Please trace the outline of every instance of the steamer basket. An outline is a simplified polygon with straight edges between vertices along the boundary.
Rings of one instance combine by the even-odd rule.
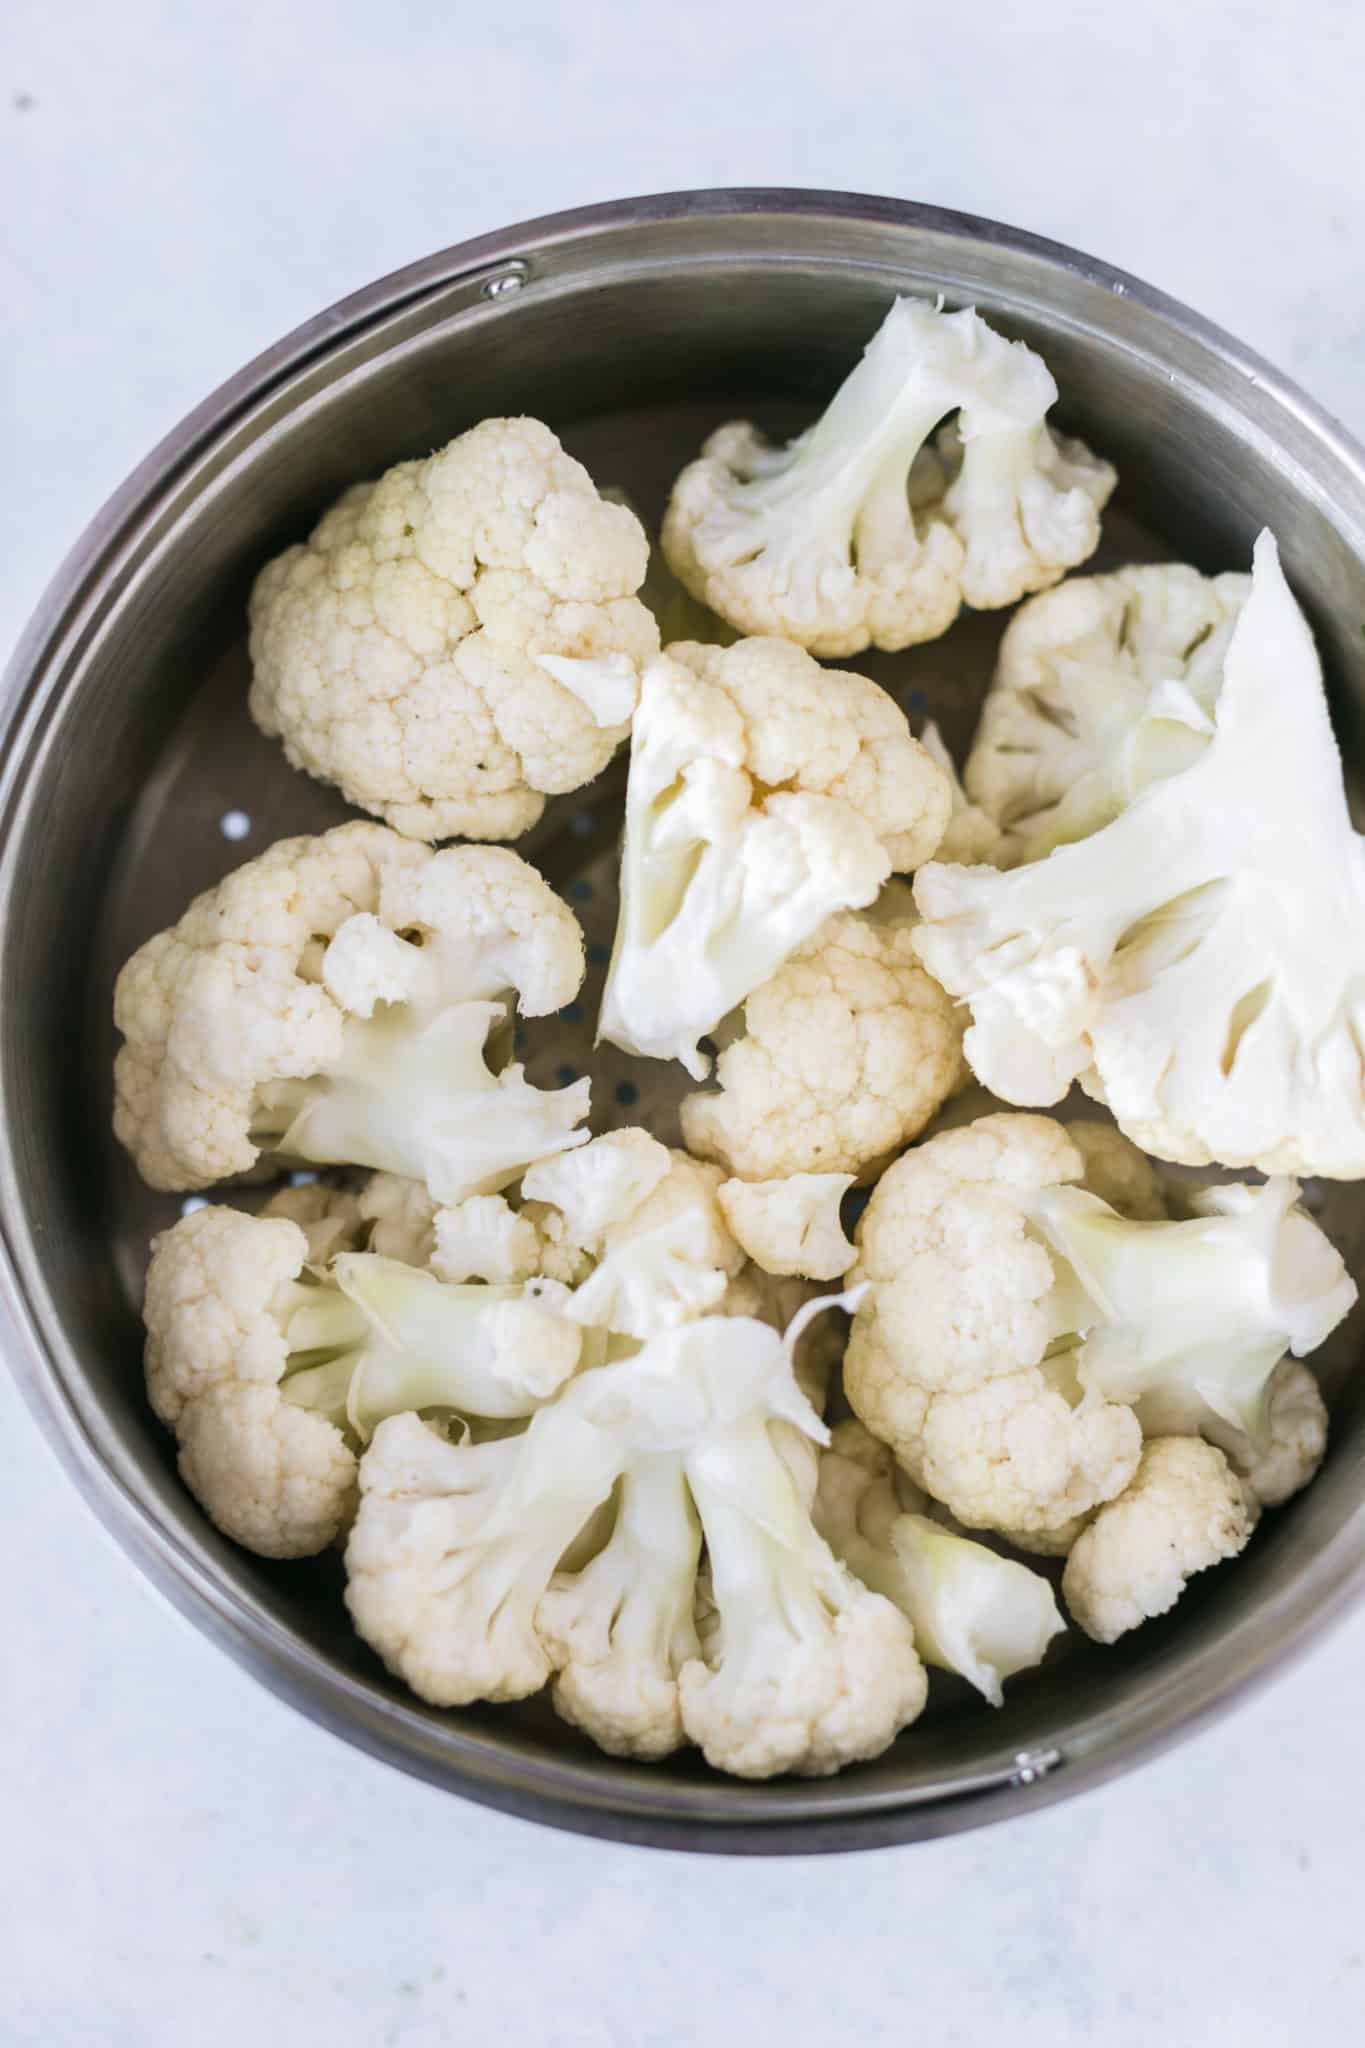
[[[246,717],[245,600],[254,572],[349,483],[436,446],[487,414],[529,412],[546,418],[602,484],[622,486],[655,529],[670,479],[713,424],[740,413],[784,433],[810,417],[850,365],[895,291],[945,296],[1042,350],[1064,394],[1058,420],[1118,463],[1122,481],[1095,567],[1178,555],[1210,570],[1245,566],[1256,530],[1269,523],[1320,638],[1346,753],[1359,765],[1365,680],[1365,454],[1283,379],[1184,308],[1082,256],[994,224],[879,199],[794,191],[674,194],[556,216],[444,252],[346,300],[260,358],[186,419],[99,514],[47,593],[7,675],[0,796],[0,1211],[11,1361],[38,1421],[99,1519],[174,1605],[278,1694],[345,1738],[451,1790],[542,1821],[633,1841],[732,1852],[845,1849],[930,1837],[1029,1809],[1133,1765],[1231,1702],[1356,1595],[1365,1556],[1358,1312],[1318,1360],[1335,1415],[1332,1451],[1314,1487],[1265,1522],[1241,1563],[1197,1581],[1175,1612],[1109,1651],[1072,1634],[1042,1672],[1016,1681],[1001,1712],[937,1675],[930,1710],[882,1759],[832,1780],[739,1784],[710,1773],[692,1753],[649,1768],[604,1758],[540,1702],[447,1714],[425,1707],[386,1675],[346,1624],[337,1559],[270,1565],[221,1540],[185,1491],[142,1391],[138,1305],[148,1237],[179,1209],[142,1186],[109,1137],[112,977],[125,956],[201,888],[281,835],[325,828],[347,814],[336,795],[293,771]],[[584,917],[592,965],[580,1008],[524,1032],[528,1071],[544,1085],[584,1070],[615,910],[613,868],[624,774],[621,761],[593,789],[556,802],[522,845]],[[922,650],[855,660],[960,749],[969,737],[1004,618],[985,614]],[[642,1121],[671,1138],[681,1075],[603,1049],[595,1064],[596,1126]],[[1360,1274],[1365,1197],[1322,1183],[1308,1197]]]

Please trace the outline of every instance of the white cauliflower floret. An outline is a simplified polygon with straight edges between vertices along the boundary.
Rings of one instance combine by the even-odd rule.
[[[469,1196],[463,1203],[436,1212],[431,1267],[440,1279],[456,1284],[475,1279],[502,1284],[526,1281],[541,1271],[540,1238],[533,1221],[514,1211],[502,1195]]]
[[[586,1141],[589,1081],[552,1093],[530,1088],[518,1064],[494,1071],[488,1063],[515,994],[525,1015],[542,1016],[569,1002],[583,978],[583,946],[577,921],[533,868],[507,849],[460,847],[434,853],[376,825],[351,824],[312,839],[283,840],[196,899],[175,927],[148,940],[122,969],[115,991],[115,1020],[126,1041],[116,1058],[115,1130],[153,1187],[196,1188],[251,1168],[264,1150],[321,1164],[367,1165],[422,1184],[443,1204],[505,1186],[534,1160]],[[427,1221],[394,1211],[395,1232],[424,1231]]]
[[[721,1170],[679,1151],[668,1155],[668,1171],[647,1196],[590,1241],[594,1268],[575,1290],[565,1313],[583,1324],[643,1340],[714,1309],[745,1258],[729,1230],[718,1200]]]
[[[1055,1332],[1053,1261],[1028,1224],[1028,1204],[1040,1190],[1081,1176],[1082,1159],[1060,1126],[1037,1117],[993,1116],[941,1135],[903,1156],[882,1178],[857,1228],[859,1259],[850,1278],[873,1283],[856,1314],[845,1362],[845,1389],[855,1413],[893,1450],[912,1476],[966,1525],[1027,1534],[1052,1531],[1120,1491],[1136,1467],[1141,1431],[1131,1410],[1100,1400],[1075,1408],[1045,1369]]]
[[[303,545],[290,548],[261,571],[251,598],[252,715],[267,734],[280,737],[293,764],[339,786],[348,799],[416,840],[516,838],[537,821],[548,795],[576,789],[602,771],[629,729],[641,667],[659,648],[655,620],[634,595],[645,575],[649,547],[633,512],[600,499],[589,476],[540,421],[488,419],[425,460],[402,462],[376,482],[348,490]]]
[[[370,1253],[335,1251],[335,1238],[322,1235],[321,1201],[301,1189],[276,1199],[280,1206],[316,1210],[306,1229],[283,1214],[254,1217],[212,1205],[193,1212],[154,1241],[145,1297],[147,1387],[152,1408],[178,1435],[182,1477],[222,1531],[263,1556],[310,1556],[330,1544],[349,1521],[355,1502],[356,1450],[383,1416],[407,1408],[437,1408],[496,1418],[525,1415],[560,1384],[578,1362],[583,1333],[558,1315],[553,1294],[523,1298],[519,1289],[452,1289],[407,1264]],[[336,1210],[353,1236],[369,1227],[339,1199]],[[331,1255],[326,1277],[310,1274],[314,1244]]]
[[[1130,566],[1108,575],[1071,579],[1025,604],[1008,626],[965,773],[970,798],[1004,835],[995,852],[972,856],[943,848],[940,859],[986,858],[1002,868],[1042,858],[1055,847],[1085,838],[1117,817],[1144,787],[1193,763],[1207,743],[1231,634],[1251,588],[1248,576],[1227,574],[1207,579],[1183,564]]]
[[[846,1272],[855,1260],[855,1249],[845,1236],[840,1220],[840,1203],[854,1181],[852,1174],[797,1174],[778,1180],[746,1182],[734,1179],[723,1182],[716,1193],[729,1230],[754,1263],[773,1274],[831,1281]]]
[[[951,314],[914,300],[898,299],[818,422],[784,448],[774,448],[747,422],[720,427],[674,484],[663,530],[663,550],[672,569],[695,596],[744,633],[776,633],[826,657],[853,654],[871,645],[893,650],[937,637],[949,628],[962,603],[995,609],[1054,582],[1098,545],[1100,511],[1115,486],[1115,472],[1078,443],[1055,436],[1044,422],[1058,391],[1043,361],[1022,344],[1004,341],[971,308]],[[931,441],[935,428],[956,410],[959,418]]]
[[[963,1524],[992,1526],[1030,1547],[1065,1549],[1072,1523],[1123,1488],[1135,1465],[1140,1435],[1199,1434],[1213,1417],[1264,1446],[1271,1377],[1282,1357],[1315,1349],[1349,1310],[1357,1292],[1333,1246],[1299,1206],[1294,1182],[1188,1188],[1180,1220],[1134,1220],[1078,1185],[1086,1160],[1061,1126],[1040,1118],[1002,1115],[941,1135],[904,1157],[884,1176],[859,1226],[860,1258],[851,1278],[875,1283],[857,1315],[845,1365],[845,1386],[853,1409]],[[1084,1135],[1101,1172],[1146,1207],[1149,1189],[1087,1125]]]
[[[1286,583],[1269,533],[1257,541],[1251,590],[1228,641],[1212,734],[1193,765],[1145,787],[1112,823],[1032,864],[1006,873],[933,864],[919,871],[914,892],[924,918],[914,942],[928,970],[972,1011],[964,1048],[976,1074],[999,1097],[1031,1105],[1059,1101],[1077,1078],[1137,1144],[1167,1160],[1353,1179],[1365,1173],[1365,845],[1351,827],[1313,639]]]
[[[680,1115],[688,1148],[718,1161],[743,1178],[768,1179],[799,1173],[867,1173],[917,1135],[966,1074],[961,1051],[962,1022],[951,1001],[919,964],[911,939],[916,919],[910,892],[890,883],[870,913],[834,915],[746,1000],[743,1032],[720,1052],[715,1075],[720,1088],[687,1096]]]
[[[356,1461],[342,1433],[324,1418],[287,1404],[279,1388],[291,1357],[290,1319],[304,1290],[298,1283],[310,1253],[304,1230],[286,1217],[254,1218],[227,1208],[204,1207],[154,1240],[144,1300],[147,1393],[153,1410],[177,1435],[181,1476],[222,1532],[262,1556],[309,1556],[329,1546],[349,1519],[355,1503]]]
[[[924,727],[920,742],[949,780],[951,796],[951,808],[948,826],[935,854],[937,861],[969,865],[979,863],[1005,864],[999,858],[1000,829],[991,815],[968,796],[951,755],[936,724],[930,720]]]
[[[871,904],[893,868],[912,868],[934,852],[948,819],[949,788],[889,696],[865,678],[843,674],[836,687],[807,655],[779,640],[744,640],[728,648],[680,643],[646,671],[632,736],[618,928],[601,1009],[599,1035],[629,1052],[680,1060],[697,1080],[709,1070],[696,1042],[768,978],[837,911]]]
[[[911,1621],[918,1653],[927,1664],[964,1676],[995,1707],[1003,1703],[1003,1680],[1040,1663],[1053,1636],[1065,1631],[1050,1584],[1040,1575],[926,1517],[924,1497],[897,1471],[892,1455],[855,1419],[838,1425],[820,1459],[814,1522],[835,1553],[870,1587],[892,1601]]]
[[[1072,1547],[1062,1579],[1063,1596],[1074,1621],[1094,1639],[1106,1644],[1174,1606],[1192,1576],[1242,1552],[1258,1519],[1259,1505],[1217,1448],[1194,1437],[1158,1438],[1146,1446],[1134,1478],[1122,1494],[1102,1509]]]

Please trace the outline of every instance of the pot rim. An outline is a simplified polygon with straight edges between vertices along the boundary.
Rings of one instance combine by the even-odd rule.
[[[351,1673],[341,1672],[219,1576],[211,1552],[139,1494],[135,1472],[98,1433],[98,1404],[82,1391],[21,1205],[9,1150],[0,1162],[0,1296],[19,1341],[6,1354],[30,1412],[100,1524],[165,1599],[281,1698],[332,1732],[408,1772],[507,1812],[618,1841],[724,1853],[841,1851],[926,1839],[1031,1810],[1128,1770],[1203,1725],[1300,1654],[1365,1591],[1365,1505],[1350,1516],[1304,1569],[1172,1674],[1148,1674],[1122,1709],[1093,1711],[1059,1726],[1054,1747],[1017,1754],[1003,1744],[994,1765],[946,1777],[940,1789],[861,1789],[857,1777],[765,1787],[709,1777],[674,1782],[597,1757],[581,1762],[517,1756],[494,1734],[430,1720]],[[1059,243],[976,216],[882,197],[796,188],[737,187],[646,195],[541,216],[452,246],[382,277],[291,331],[212,392],[163,438],[92,518],[46,588],[0,680],[0,930],[9,919],[30,763],[62,681],[54,655],[98,602],[112,564],[173,483],[278,383],[373,326],[458,284],[484,289],[534,255],[647,224],[763,217],[908,228],[1029,258],[1126,298],[1246,376],[1365,488],[1365,448],[1293,383],[1210,321],[1138,279]]]

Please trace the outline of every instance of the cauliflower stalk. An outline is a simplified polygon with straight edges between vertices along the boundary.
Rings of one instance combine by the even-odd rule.
[[[147,1389],[153,1410],[178,1436],[181,1474],[220,1530],[263,1556],[294,1557],[315,1554],[337,1538],[356,1504],[356,1451],[381,1419],[402,1410],[435,1408],[491,1418],[522,1417],[556,1390],[578,1361],[583,1333],[557,1316],[552,1292],[525,1297],[515,1288],[449,1288],[412,1266],[370,1253],[337,1252],[325,1278],[309,1267],[313,1246],[325,1233],[320,1203],[309,1233],[286,1214],[249,1215],[214,1205],[194,1211],[154,1242],[145,1295]],[[343,1233],[353,1236],[352,1197],[337,1202]]]
[[[1251,587],[1247,575],[1205,577],[1183,564],[1137,565],[1106,575],[1071,579],[1024,604],[1008,626],[965,773],[970,799],[1002,836],[995,850],[971,855],[946,846],[942,860],[988,859],[1002,868],[1042,858],[1056,847],[1083,839],[1117,818],[1143,788],[1197,761],[1214,729],[1212,722],[1229,642]]]
[[[495,1068],[515,992],[524,1015],[546,1015],[571,999],[583,978],[583,943],[575,918],[532,867],[504,849],[464,847],[431,853],[378,826],[353,823],[316,838],[280,842],[196,900],[175,927],[147,941],[124,967],[115,990],[115,1016],[125,1039],[116,1063],[116,1131],[153,1187],[193,1189],[246,1170],[266,1151],[319,1164],[368,1165],[425,1185],[441,1205],[503,1187],[535,1160],[584,1143],[589,1081],[550,1093],[531,1088],[518,1064]]]
[[[898,1472],[891,1454],[854,1419],[838,1425],[820,1459],[815,1522],[833,1550],[865,1583],[895,1604],[911,1621],[917,1649],[925,1663],[962,1676],[994,1706],[1002,1705],[1004,1680],[1041,1662],[1052,1639],[1065,1630],[1050,1583],[1039,1574],[928,1518],[925,1497]]]
[[[1066,1549],[1082,1518],[1126,1488],[1136,1468],[1143,1434],[1197,1433],[1209,1418],[1237,1432],[1252,1457],[1269,1449],[1271,1380],[1282,1358],[1314,1349],[1347,1313],[1357,1293],[1332,1245],[1298,1206],[1293,1182],[1193,1190],[1183,1220],[1141,1220],[1125,1216],[1079,1185],[1087,1160],[1060,1125],[1038,1117],[1000,1115],[942,1134],[906,1156],[883,1177],[858,1227],[859,1260],[851,1278],[874,1283],[855,1319],[844,1371],[847,1398],[869,1428],[891,1445],[910,1474],[966,1525],[993,1527],[1028,1546]],[[1114,1160],[1101,1151],[1102,1171],[1116,1178]]]
[[[826,657],[853,654],[871,645],[896,650],[946,632],[962,604],[994,609],[1053,583],[1098,545],[1100,512],[1117,481],[1113,469],[1044,424],[1058,391],[1043,361],[1022,344],[1005,341],[970,308],[951,314],[912,299],[898,299],[818,422],[785,448],[774,448],[746,421],[720,427],[674,485],[661,537],[669,565],[694,596],[745,633],[776,633]],[[931,441],[935,429],[954,411],[958,422]]]
[[[680,1115],[688,1148],[720,1162],[736,1176],[759,1181],[803,1174],[868,1174],[917,1135],[967,1074],[960,1050],[963,1024],[950,999],[919,964],[911,938],[917,919],[910,890],[892,881],[868,911],[835,914],[744,1002],[743,1031],[722,1049],[715,1068],[719,1088],[686,1096]]]
[[[618,927],[599,1021],[599,1035],[630,1052],[680,1060],[697,1080],[710,1068],[697,1044],[837,911],[871,904],[893,867],[913,868],[935,849],[948,819],[947,781],[911,735],[904,716],[885,693],[863,677],[844,676],[836,692],[810,657],[778,640],[745,640],[729,648],[679,644],[646,672],[632,737]]]
[[[782,1335],[752,1317],[702,1317],[662,1331],[627,1354],[580,1373],[514,1437],[483,1445],[445,1443],[409,1413],[382,1423],[361,1468],[362,1502],[348,1546],[349,1603],[360,1632],[416,1691],[440,1704],[524,1696],[553,1676],[558,1706],[606,1748],[655,1757],[689,1738],[720,1768],[755,1777],[788,1770],[819,1774],[880,1751],[923,1706],[926,1684],[909,1625],[893,1605],[861,1586],[819,1536],[780,1442],[783,1427],[819,1444],[827,1433],[797,1385],[791,1357],[807,1320],[828,1303],[811,1303]],[[615,1520],[606,1544],[576,1570],[555,1570],[584,1524],[615,1493]],[[701,1541],[707,1544],[714,1607],[699,1635],[693,1617]]]
[[[1256,543],[1251,589],[1227,643],[1212,732],[1192,765],[1144,787],[1110,824],[1032,864],[1008,873],[931,864],[915,880],[922,923],[914,942],[927,969],[972,1011],[964,1047],[975,1073],[995,1094],[1015,1103],[1056,1103],[1077,1078],[1142,1148],[1179,1163],[1256,1167],[1269,1174],[1365,1175],[1365,849],[1351,826],[1313,639],[1284,579],[1274,541],[1267,532]]]
[[[548,795],[579,788],[601,772],[629,730],[641,667],[658,651],[658,627],[636,594],[645,576],[649,544],[632,511],[601,499],[585,469],[566,454],[549,428],[532,419],[486,419],[425,460],[402,462],[374,483],[355,486],[326,514],[305,545],[293,546],[263,569],[251,597],[252,716],[268,735],[281,737],[290,760],[412,839],[514,839],[538,821]]]

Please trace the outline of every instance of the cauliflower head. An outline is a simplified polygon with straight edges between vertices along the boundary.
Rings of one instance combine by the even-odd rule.
[[[1250,1539],[1259,1515],[1259,1504],[1216,1447],[1195,1437],[1157,1438],[1145,1446],[1135,1477],[1121,1494],[1101,1509],[1072,1547],[1063,1575],[1062,1594],[1073,1619],[1092,1639],[1106,1644],[1175,1606],[1192,1576],[1239,1554]]]
[[[950,803],[947,780],[910,734],[905,717],[886,694],[864,677],[841,676],[837,690],[803,651],[777,640],[743,640],[728,648],[680,643],[646,671],[632,736],[618,926],[599,1020],[599,1035],[633,1053],[681,1060],[696,1080],[709,1070],[698,1043],[838,911],[871,904],[894,867],[910,868],[927,858],[942,838]]]
[[[532,1161],[584,1142],[589,1082],[548,1093],[530,1087],[516,1063],[494,1071],[513,997],[527,1016],[546,1015],[571,999],[583,976],[583,945],[576,919],[534,869],[505,848],[459,847],[434,853],[380,826],[357,822],[319,836],[281,841],[195,900],[176,926],[148,940],[122,969],[115,990],[115,1022],[125,1038],[115,1064],[115,1130],[151,1186],[170,1189],[199,1188],[251,1168],[264,1151],[319,1164],[366,1165],[423,1185],[444,1205],[509,1184]]]
[[[600,498],[589,476],[542,423],[524,418],[485,420],[427,459],[400,463],[375,483],[355,486],[325,515],[306,544],[293,546],[262,570],[250,599],[251,713],[264,732],[282,740],[291,761],[414,840],[517,838],[538,820],[548,795],[576,789],[599,774],[629,730],[641,668],[659,649],[655,619],[635,595],[645,576],[649,544],[632,511]]]
[[[1115,485],[1115,472],[1078,442],[1057,437],[1044,422],[1058,391],[1043,361],[1021,343],[1006,342],[970,308],[951,314],[912,299],[898,299],[818,422],[783,449],[774,447],[747,421],[718,429],[674,483],[661,538],[668,564],[694,596],[743,633],[779,635],[823,656],[852,655],[870,645],[894,650],[941,636],[964,604],[993,609],[1054,583],[1097,547],[1101,511]],[[952,412],[958,421],[934,435]]]
[[[371,1242],[384,1226],[360,1214],[363,1197],[302,1188],[277,1197],[258,1217],[212,1205],[193,1211],[154,1241],[145,1294],[147,1388],[152,1408],[177,1435],[183,1479],[221,1531],[262,1556],[295,1557],[316,1554],[343,1532],[356,1505],[356,1453],[384,1417],[411,1408],[498,1419],[523,1416],[560,1385],[578,1364],[583,1332],[560,1316],[553,1288],[450,1288],[411,1264],[352,1246]]]
[[[1083,839],[1117,818],[1141,789],[1194,763],[1207,744],[1231,635],[1250,591],[1250,577],[1234,573],[1207,578],[1183,564],[1137,565],[1106,575],[1071,579],[1025,603],[1006,629],[965,775],[970,799],[1002,834],[994,852],[976,856],[1003,868],[1043,858],[1056,847]],[[950,861],[968,857],[950,850],[940,857]]]
[[[967,1074],[961,1051],[963,1021],[950,999],[918,962],[912,939],[916,916],[909,889],[890,882],[870,911],[835,914],[746,999],[742,1033],[723,1048],[716,1065],[717,1089],[690,1094],[681,1105],[682,1128],[688,1147],[747,1180],[778,1179],[792,1174],[869,1173],[918,1134]]]
[[[1313,637],[1286,584],[1271,535],[1256,542],[1251,589],[1227,640],[1211,733],[1191,766],[1144,786],[1111,823],[1013,872],[930,864],[915,879],[922,920],[913,941],[928,971],[972,1012],[964,1049],[975,1073],[997,1097],[1031,1106],[1059,1102],[1075,1080],[1109,1108],[1123,1132],[1165,1160],[1351,1179],[1365,1175],[1365,842],[1352,830]]]

